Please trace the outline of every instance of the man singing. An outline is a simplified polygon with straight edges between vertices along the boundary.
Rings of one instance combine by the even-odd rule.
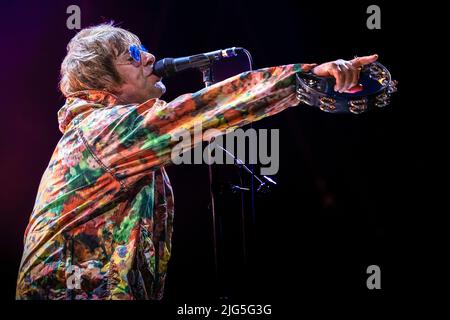
[[[333,76],[336,80],[335,90],[343,93],[357,85],[360,66],[376,61],[377,55],[356,58],[350,61],[338,60],[322,64],[294,64],[267,68],[243,73],[192,94],[185,94],[168,103],[160,99],[166,89],[160,78],[152,73],[155,57],[144,48],[137,36],[121,28],[105,24],[81,30],[68,44],[66,56],[62,62],[60,88],[67,101],[58,113],[59,127],[63,135],[56,147],[41,181],[35,203],[25,235],[25,245],[18,277],[16,299],[162,299],[168,263],[170,257],[174,210],[174,200],[171,185],[164,167],[171,162],[171,149],[178,142],[171,138],[182,130],[192,130],[194,125],[201,122],[203,131],[214,128],[223,132],[278,113],[298,103],[295,93],[295,73],[311,71],[319,76]]]

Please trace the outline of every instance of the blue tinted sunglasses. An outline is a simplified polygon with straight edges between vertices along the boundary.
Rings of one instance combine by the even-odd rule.
[[[141,52],[145,52],[148,53],[148,50],[142,45],[139,46],[135,44],[133,44],[129,46],[129,53],[133,61],[132,61],[125,63],[119,63],[118,65],[132,64],[135,66],[139,66],[141,61]]]

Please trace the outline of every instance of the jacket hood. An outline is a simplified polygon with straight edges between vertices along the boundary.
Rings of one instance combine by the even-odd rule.
[[[86,90],[74,93],[68,96],[65,103],[58,112],[58,117],[59,129],[63,134],[72,126],[74,118],[80,115],[84,118],[91,113],[94,109],[111,106],[117,104],[118,98],[114,95],[105,91],[93,90]]]

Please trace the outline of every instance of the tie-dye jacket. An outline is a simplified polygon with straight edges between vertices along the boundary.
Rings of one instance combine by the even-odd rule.
[[[68,97],[66,103],[58,112],[59,127],[63,134],[55,149],[48,166],[41,180],[36,200],[25,234],[25,245],[18,277],[16,299],[162,299],[170,251],[173,227],[174,201],[171,185],[164,166],[170,163],[171,148],[179,141],[170,138],[182,128],[193,131],[193,125],[201,120],[203,131],[212,128],[224,131],[230,128],[236,128],[279,112],[298,103],[295,94],[295,72],[302,72],[302,65],[294,64],[245,72],[192,94],[185,94],[168,103],[158,99],[152,99],[140,104],[120,105],[114,95],[100,91],[83,91]]]

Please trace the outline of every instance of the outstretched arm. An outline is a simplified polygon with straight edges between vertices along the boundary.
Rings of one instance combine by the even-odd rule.
[[[119,110],[114,113],[120,115],[108,126],[94,137],[87,137],[95,153],[116,173],[116,177],[123,179],[127,184],[132,183],[148,172],[162,165],[170,163],[172,148],[180,142],[174,138],[183,130],[193,132],[195,126],[200,126],[203,132],[209,129],[215,129],[224,132],[228,129],[241,127],[247,124],[278,113],[298,103],[295,93],[295,73],[312,71],[318,76],[331,75],[335,76],[340,89],[351,88],[359,64],[371,60],[367,59],[351,61],[342,65],[336,61],[320,65],[312,64],[295,64],[266,68],[242,73],[194,93],[181,96],[169,103],[153,99],[139,105],[118,106]]]

